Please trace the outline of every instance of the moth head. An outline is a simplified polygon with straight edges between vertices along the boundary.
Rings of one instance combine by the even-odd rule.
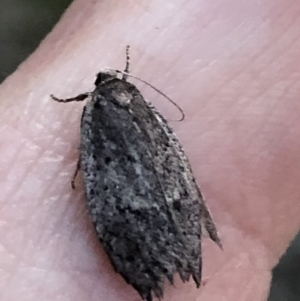
[[[101,71],[98,73],[94,84],[97,86],[104,83],[104,82],[108,82],[108,81],[117,77],[117,72],[114,70],[109,68],[105,68],[105,69]]]

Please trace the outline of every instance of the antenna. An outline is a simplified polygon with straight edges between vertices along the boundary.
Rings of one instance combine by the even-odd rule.
[[[129,49],[130,51],[130,47],[131,46],[127,45],[126,50],[126,63],[123,75],[122,80],[126,81],[128,77],[129,72],[130,58]]]
[[[116,70],[114,71],[120,74],[123,74],[123,78],[121,79],[124,79],[124,76],[128,77],[128,76],[136,79],[144,83],[153,89],[164,97],[172,103],[180,112],[182,116],[178,121],[180,121],[184,120],[185,116],[184,112],[183,111],[178,104],[175,103],[172,99],[155,87],[146,81],[142,79],[127,72],[118,70]],[[126,65],[127,67],[127,64]]]

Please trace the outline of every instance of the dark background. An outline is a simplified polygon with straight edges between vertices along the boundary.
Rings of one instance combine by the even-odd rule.
[[[32,53],[42,40],[57,22],[64,11],[73,0],[0,0],[0,83],[11,73],[16,69],[18,65]],[[273,271],[273,280],[268,301],[300,301],[300,232],[279,263]]]

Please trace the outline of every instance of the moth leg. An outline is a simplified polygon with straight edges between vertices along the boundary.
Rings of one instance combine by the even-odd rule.
[[[72,178],[71,185],[74,190],[75,188],[75,181],[78,173],[81,167],[81,157],[79,154],[79,156],[76,167],[74,174]],[[83,117],[85,113],[86,109],[86,106],[84,106],[83,111],[81,117],[81,125],[82,123]],[[88,95],[88,96],[89,97],[91,95]],[[88,94],[90,93],[86,93]]]
[[[81,156],[79,155],[76,167],[76,169],[73,176],[71,183],[72,188],[75,189],[75,181],[79,170],[81,165],[80,166],[81,162],[80,164],[81,160]],[[81,117],[81,123],[82,125],[82,121],[86,108],[86,106],[84,106]],[[88,97],[90,96],[89,94]]]
[[[203,224],[205,228],[208,233],[210,238],[222,249],[223,249],[220,237],[219,236],[215,225],[208,209],[206,205],[203,203],[201,207],[201,213],[203,221]]]
[[[83,111],[81,117],[81,127],[82,125],[83,117],[84,117],[86,110],[86,106],[84,106]]]
[[[72,178],[71,183],[72,189],[75,189],[75,181],[81,166],[81,160],[80,156],[79,156],[76,166],[76,168]]]
[[[52,99],[58,102],[62,102],[64,103],[76,101],[82,101],[89,97],[92,94],[88,92],[86,93],[80,94],[75,97],[65,99],[61,99],[54,96],[55,95],[50,95]]]

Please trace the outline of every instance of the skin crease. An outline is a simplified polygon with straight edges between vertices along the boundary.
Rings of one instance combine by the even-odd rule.
[[[27,301],[38,300],[90,301],[107,300],[137,301],[141,298],[112,268],[98,241],[86,211],[81,174],[76,181],[76,190],[72,190],[70,184],[78,155],[80,114],[84,103],[58,104],[49,98],[52,93],[59,97],[70,97],[91,90],[96,73],[105,66],[123,70],[125,63],[125,48],[128,43],[131,47],[131,71],[164,92],[180,105],[187,116],[183,122],[170,122],[181,141],[191,162],[195,175],[218,227],[224,248],[223,252],[207,238],[203,239],[204,285],[197,291],[193,282],[183,284],[177,279],[174,287],[166,285],[164,300],[264,301],[268,295],[272,269],[299,229],[300,202],[300,138],[299,27],[300,3],[292,0],[226,1],[195,0],[159,1],[78,0],[74,2],[56,27],[31,57],[1,85],[0,128],[0,168],[0,299],[4,301],[17,300]],[[171,121],[180,115],[169,102],[142,84],[129,79],[136,84],[146,98],[150,101]]]

